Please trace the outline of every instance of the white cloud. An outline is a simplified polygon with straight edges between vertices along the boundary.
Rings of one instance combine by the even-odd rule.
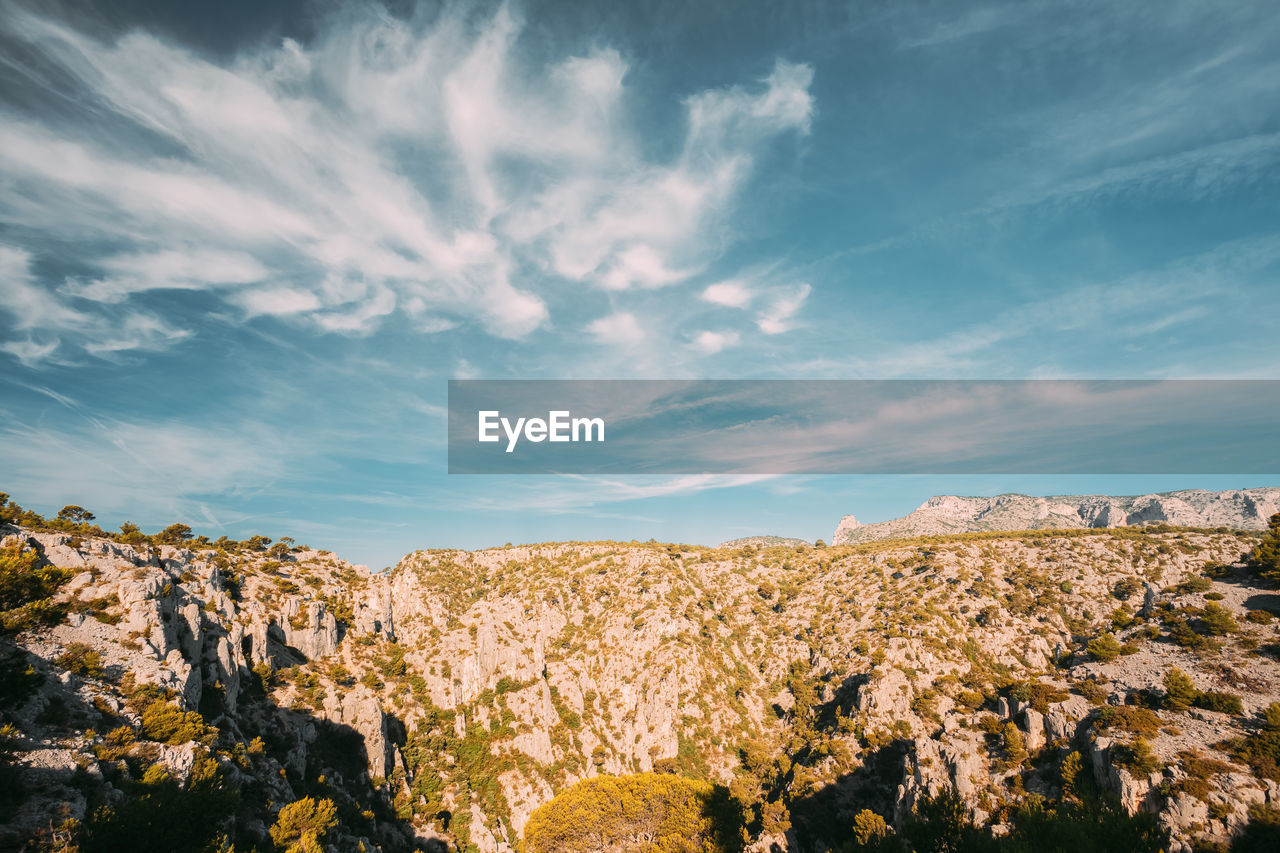
[[[0,345],[0,350],[8,353],[24,364],[30,366],[36,366],[52,356],[59,346],[59,341],[55,338],[40,344],[32,339],[7,341]]]
[[[554,514],[578,512],[600,505],[694,494],[709,490],[744,487],[777,479],[775,475],[751,474],[701,475],[660,476],[638,475],[610,479],[596,476],[565,475],[550,482],[531,478],[527,486],[517,482],[500,494],[487,493],[469,498],[452,498],[449,508],[520,511],[529,511]]]
[[[798,312],[811,292],[809,284],[801,284],[793,287],[780,289],[769,306],[757,316],[757,326],[764,334],[773,335],[785,333],[795,327],[794,315]]]
[[[236,300],[248,316],[263,315],[271,315],[282,316],[313,311],[321,307],[321,302],[314,292],[292,288],[273,288],[271,289],[247,290],[237,295]]]
[[[99,512],[127,512],[131,515],[190,520],[196,517],[196,506],[207,495],[263,488],[287,471],[291,448],[279,438],[285,433],[252,424],[189,425],[157,422],[102,421],[95,418],[78,427],[58,429],[47,424],[38,427],[13,424],[0,429],[0,465],[14,491],[35,504],[59,506],[71,497]]]
[[[732,206],[761,151],[781,134],[806,132],[813,110],[810,68],[780,62],[764,82],[694,93],[685,99],[686,136],[667,160],[649,157],[629,107],[628,64],[609,47],[533,60],[521,47],[522,22],[505,6],[489,19],[456,9],[425,25],[367,11],[345,11],[306,46],[290,41],[216,61],[154,34],[134,31],[108,42],[26,10],[6,14],[0,29],[32,53],[31,92],[75,104],[72,118],[55,121],[0,108],[0,225],[19,224],[42,241],[20,247],[29,253],[50,241],[95,248],[70,259],[94,272],[69,282],[31,279],[21,295],[29,340],[4,344],[30,360],[54,356],[65,332],[87,327],[74,299],[121,307],[142,347],[181,340],[182,331],[144,322],[137,302],[156,289],[205,289],[251,316],[273,316],[338,334],[367,334],[392,312],[403,311],[424,334],[472,320],[497,337],[521,338],[551,318],[540,287],[557,277],[609,290],[668,287],[704,270],[732,239]],[[100,352],[128,342],[99,340]]]
[[[34,365],[54,357],[64,337],[73,337],[86,352],[106,359],[127,351],[162,349],[189,336],[189,331],[172,327],[162,317],[142,311],[129,310],[117,315],[79,311],[69,307],[55,294],[37,284],[31,268],[32,257],[26,250],[0,245],[0,310],[12,315],[12,329],[26,336],[6,341],[0,348],[26,364]]]
[[[632,348],[642,343],[646,339],[645,331],[632,313],[619,312],[595,320],[587,326],[587,331],[602,345]]]
[[[255,283],[267,277],[269,271],[249,254],[241,252],[192,249],[187,251],[164,250],[147,253],[131,253],[102,259],[99,264],[110,276],[87,283],[69,282],[61,289],[69,295],[105,303],[120,303],[135,293],[160,289],[198,289],[211,285],[238,285]]]
[[[728,307],[739,308],[744,308],[751,302],[755,295],[751,288],[738,281],[731,280],[710,285],[703,292],[701,297],[704,301]]]
[[[740,340],[740,334],[732,331],[724,332],[708,331],[700,332],[693,340],[692,345],[697,349],[708,354],[717,353],[729,347],[736,346]]]

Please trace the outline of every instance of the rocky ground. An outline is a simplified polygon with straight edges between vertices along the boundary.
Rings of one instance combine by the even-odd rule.
[[[514,851],[531,811],[573,782],[596,774],[671,771],[724,783],[744,809],[753,850],[820,851],[839,846],[863,808],[900,823],[920,799],[954,789],[972,816],[998,831],[1010,808],[1031,795],[1057,796],[1074,761],[1130,810],[1156,813],[1178,849],[1228,841],[1249,821],[1249,806],[1280,801],[1275,770],[1240,745],[1263,729],[1266,708],[1280,699],[1279,596],[1240,565],[1258,533],[1164,528],[978,535],[828,548],[798,544],[709,548],[637,543],[573,543],[409,554],[390,573],[372,575],[329,554],[301,548],[132,546],[99,537],[9,526],[3,543],[68,571],[53,599],[67,612],[56,621],[3,635],[6,752],[21,789],[0,814],[0,849],[69,849],[91,836],[99,807],[124,808],[150,772],[191,790],[214,769],[238,795],[223,826],[238,850],[271,849],[283,806],[311,797],[336,803],[335,825],[323,836],[333,849]],[[1184,673],[1192,685],[1170,698],[1172,671]]]

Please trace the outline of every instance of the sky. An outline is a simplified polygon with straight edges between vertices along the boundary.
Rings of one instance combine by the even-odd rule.
[[[286,535],[378,568],[417,548],[601,538],[713,543],[750,533],[828,538],[842,514],[868,522],[903,515],[935,493],[1112,493],[1280,485],[1274,472],[1178,476],[456,476],[446,474],[445,385],[450,378],[1069,379],[1280,378],[1280,53],[1280,10],[1269,2],[894,2],[680,3],[21,2],[0,7],[0,489],[44,513],[77,502],[113,527],[128,519],[152,530],[180,520],[211,536]]]

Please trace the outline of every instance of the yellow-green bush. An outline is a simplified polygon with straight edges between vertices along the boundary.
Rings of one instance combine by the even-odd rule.
[[[61,620],[65,612],[65,606],[53,604],[51,597],[70,576],[69,571],[44,564],[44,560],[36,550],[27,548],[18,540],[0,549],[0,630],[18,631],[44,624],[54,624]]]
[[[727,792],[709,783],[669,774],[645,773],[626,776],[598,776],[570,786],[534,812],[525,827],[522,853],[575,853],[605,849],[622,853],[649,851],[653,853],[715,853],[740,849],[740,836],[728,803]]]
[[[290,853],[320,853],[323,849],[319,843],[330,829],[337,824],[336,807],[332,800],[307,797],[284,806],[279,812],[277,820],[270,830],[270,835],[275,844]]]
[[[207,732],[203,719],[197,712],[185,712],[173,704],[163,701],[154,701],[145,708],[141,715],[141,725],[143,734],[148,739],[173,745],[177,745],[203,738]]]

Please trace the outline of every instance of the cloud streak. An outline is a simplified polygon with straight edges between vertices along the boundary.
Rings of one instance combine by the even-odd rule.
[[[704,271],[733,240],[733,208],[758,159],[779,137],[807,132],[813,111],[810,67],[780,61],[765,79],[688,94],[680,104],[679,144],[665,156],[652,155],[638,132],[627,60],[609,46],[548,56],[531,48],[518,12],[505,5],[489,16],[451,8],[432,21],[398,19],[366,9],[331,21],[306,46],[290,40],[216,60],[142,30],[107,39],[17,7],[0,16],[0,31],[39,59],[24,71],[27,89],[75,106],[71,112],[35,115],[15,104],[0,105],[0,177],[9,188],[0,204],[0,220],[14,235],[2,261],[11,281],[0,306],[17,320],[4,350],[30,364],[73,357],[77,349],[100,355],[169,346],[192,335],[149,303],[157,291],[202,291],[249,317],[272,316],[324,333],[367,335],[395,314],[426,335],[468,324],[498,338],[522,338],[551,320],[550,292],[569,286],[621,293],[674,286]]]

